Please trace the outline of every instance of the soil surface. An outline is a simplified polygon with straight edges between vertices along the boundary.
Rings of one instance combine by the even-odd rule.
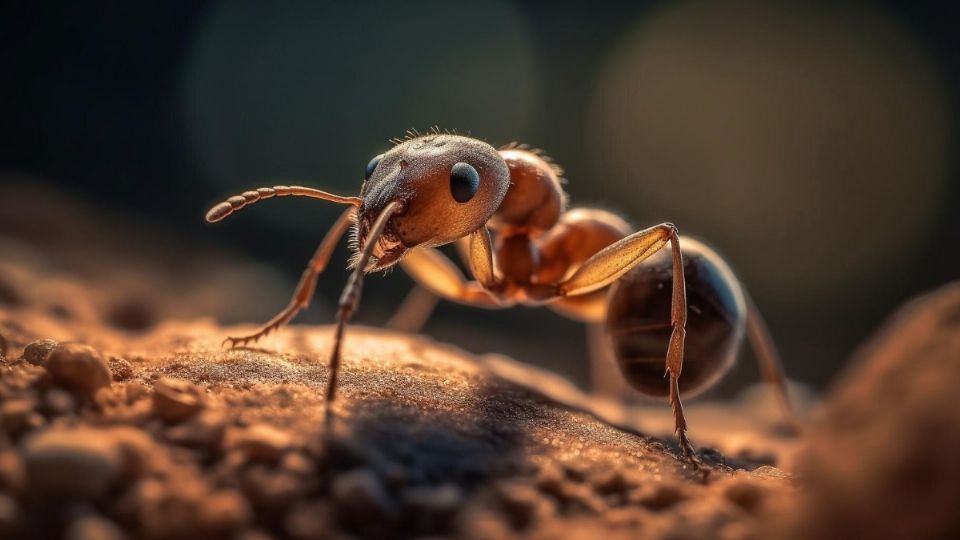
[[[804,485],[795,510],[778,524],[781,537],[843,539],[855,538],[896,539],[960,538],[960,357],[960,281],[915,300],[902,309],[860,351],[831,389],[830,397],[813,424],[796,466]]]
[[[126,538],[266,538],[411,537],[510,538],[599,537],[756,538],[764,508],[792,490],[788,475],[760,460],[725,457],[716,451],[701,449],[709,472],[697,472],[679,458],[673,442],[646,436],[623,425],[616,427],[588,411],[596,404],[564,381],[503,357],[479,358],[420,337],[358,327],[348,329],[341,383],[329,424],[324,399],[331,328],[288,327],[258,348],[224,350],[222,338],[251,328],[222,328],[209,320],[161,322],[141,335],[115,329],[93,318],[81,319],[32,308],[26,293],[18,306],[0,309],[4,358],[0,380],[0,531],[11,537]],[[18,291],[17,276],[6,274],[3,282]]]

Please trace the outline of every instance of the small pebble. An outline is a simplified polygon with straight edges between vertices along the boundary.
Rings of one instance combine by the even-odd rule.
[[[576,459],[563,463],[563,468],[568,478],[577,482],[582,482],[588,477],[593,466],[589,461],[582,459]]]
[[[468,507],[465,511],[460,513],[455,528],[466,540],[511,539],[519,537],[511,529],[511,525],[507,522],[497,513],[481,507]],[[569,536],[553,535],[541,535],[535,536],[531,535],[528,537],[540,540],[552,540],[556,538],[569,538]]]
[[[67,529],[63,537],[66,540],[122,540],[127,537],[115,523],[108,519],[100,516],[92,515],[87,515],[74,520]]]
[[[32,400],[20,398],[21,399],[11,399],[0,404],[0,424],[6,433],[16,438],[21,434],[30,429],[37,421],[31,417],[36,415],[33,410],[34,404]]]
[[[24,464],[20,454],[12,450],[4,450],[0,452],[0,492],[11,494],[18,495],[23,491],[26,486],[26,472]]]
[[[642,525],[645,521],[649,520],[650,513],[646,510],[636,507],[621,507],[619,508],[611,508],[603,515],[606,522],[619,528],[624,527],[635,528]]]
[[[558,498],[566,510],[582,510],[594,513],[603,513],[607,508],[605,502],[588,486],[584,484],[571,482],[566,484]]]
[[[445,484],[435,487],[423,487],[409,488],[403,492],[402,497],[404,504],[414,512],[432,514],[444,514],[452,512],[461,505],[463,498],[462,490],[454,484]]]
[[[104,436],[110,439],[122,456],[122,468],[121,475],[123,480],[128,481],[139,478],[150,470],[159,466],[161,456],[157,445],[151,436],[143,430],[132,426],[117,426],[105,431]]]
[[[317,540],[327,538],[335,527],[335,523],[328,503],[323,501],[305,501],[296,503],[287,515],[284,521],[284,527],[288,535],[295,540]]]
[[[231,446],[242,451],[252,460],[264,463],[273,464],[278,462],[285,452],[293,448],[295,439],[289,433],[265,424],[256,424],[247,428],[234,431]]]
[[[199,518],[204,501],[211,492],[208,483],[187,470],[176,471],[167,481],[154,478],[146,478],[138,482],[129,490],[120,515],[137,524],[138,537],[158,539],[191,538],[207,538],[211,536],[200,529]]]
[[[628,479],[622,471],[614,469],[598,475],[592,479],[592,483],[596,491],[603,495],[607,495],[622,494],[635,487],[635,483]]]
[[[43,364],[55,384],[71,390],[75,395],[84,399],[89,399],[101,388],[109,385],[111,380],[111,373],[106,363],[98,351],[86,345],[74,344],[60,344],[49,355]]]
[[[685,538],[705,538],[712,537],[730,525],[742,521],[748,516],[739,508],[721,498],[701,496],[683,501],[674,506],[669,513],[662,514],[672,526],[675,535]]]
[[[123,386],[125,392],[126,400],[125,400],[127,404],[131,404],[143,398],[148,396],[150,392],[148,387],[143,383],[139,381],[128,381]]]
[[[682,486],[675,484],[661,483],[653,485],[646,485],[631,497],[632,502],[637,502],[652,510],[664,510],[673,506],[680,502],[687,500],[690,496]]]
[[[19,519],[19,515],[20,511],[17,502],[12,498],[4,494],[0,493],[0,538],[6,538],[11,537]]]
[[[561,495],[566,481],[564,472],[555,462],[546,462],[540,466],[537,476],[536,484],[539,489],[545,493],[557,496]]]
[[[190,382],[174,378],[164,377],[154,383],[153,408],[155,415],[168,423],[176,423],[184,421],[197,413],[204,408],[204,400],[200,389]]]
[[[242,481],[243,491],[255,506],[266,508],[272,511],[285,508],[301,497],[307,494],[314,486],[312,479],[294,475],[286,472],[270,469],[263,465],[254,465],[245,471]]]
[[[336,477],[331,486],[331,497],[339,513],[345,514],[355,519],[381,519],[393,513],[391,501],[382,484],[374,472],[368,468],[358,468],[346,472]]]
[[[115,356],[109,356],[108,363],[114,381],[124,381],[130,379],[133,375],[133,368],[131,363],[127,360],[121,357]]]
[[[197,519],[199,529],[205,537],[227,537],[250,525],[253,520],[253,513],[248,501],[236,490],[220,490],[212,493],[204,497],[198,508]]]
[[[26,346],[23,352],[23,358],[28,362],[35,365],[42,365],[48,357],[59,344],[57,341],[50,339],[41,339],[32,342]]]
[[[316,465],[302,453],[298,452],[291,452],[284,455],[281,463],[281,467],[288,472],[298,475],[305,476],[310,476],[316,473]]]
[[[54,428],[42,431],[28,438],[23,447],[23,451],[30,491],[40,495],[52,495],[97,498],[105,494],[119,478],[123,467],[123,457],[114,442],[100,430],[88,428]]]
[[[222,411],[215,409],[207,409],[180,424],[167,428],[164,434],[166,440],[178,445],[213,450],[221,448],[227,419]]]
[[[753,513],[757,513],[761,508],[769,493],[767,489],[757,483],[738,478],[729,480],[725,482],[722,488],[723,495],[730,501],[746,511]]]
[[[514,529],[521,530],[527,528],[540,516],[551,513],[550,503],[533,487],[524,483],[509,481],[498,483],[497,488],[504,514],[507,520]]]
[[[52,388],[44,394],[43,405],[44,411],[53,416],[61,416],[73,413],[76,409],[76,401],[70,393],[64,390],[57,388]]]
[[[319,463],[335,464],[341,468],[351,468],[364,466],[373,461],[369,448],[349,437],[316,437],[309,441],[307,448],[308,453]]]

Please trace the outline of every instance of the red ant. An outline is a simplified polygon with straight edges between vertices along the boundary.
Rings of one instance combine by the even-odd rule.
[[[305,196],[348,205],[321,243],[307,267],[288,306],[253,335],[226,338],[231,347],[252,342],[283,325],[309,305],[318,275],[324,270],[338,241],[351,226],[356,241],[351,274],[339,300],[326,401],[335,399],[344,328],[359,305],[364,274],[382,270],[399,263],[418,284],[436,296],[459,303],[493,309],[517,305],[545,305],[564,316],[595,325],[603,324],[621,373],[635,389],[648,396],[670,398],[681,451],[695,466],[699,461],[689,441],[679,388],[683,369],[684,395],[697,393],[711,386],[732,367],[744,333],[748,334],[765,377],[776,390],[788,419],[792,420],[781,363],[757,309],[722,259],[706,245],[682,236],[671,222],[634,232],[615,214],[596,209],[569,209],[560,179],[562,171],[537,151],[516,144],[497,149],[484,142],[459,135],[433,133],[422,136],[415,134],[369,162],[359,197],[344,197],[301,186],[278,186],[245,192],[213,207],[205,217],[213,223],[252,203],[276,196]],[[452,262],[435,247],[456,242],[474,279],[467,280]],[[408,311],[407,317],[423,320],[432,303]]]

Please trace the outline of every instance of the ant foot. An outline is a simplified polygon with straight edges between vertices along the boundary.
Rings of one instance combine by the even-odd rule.
[[[228,337],[221,342],[221,347],[231,349],[245,346],[249,340],[250,342],[252,338],[248,337]]]
[[[266,329],[250,335],[239,337],[228,337],[221,343],[221,347],[225,347],[231,349],[239,347],[244,347],[249,343],[255,343],[261,338],[268,334],[271,329]]]
[[[689,440],[683,432],[679,438],[679,444],[684,460],[691,465],[694,471],[702,471],[705,466],[703,462],[697,454]]]

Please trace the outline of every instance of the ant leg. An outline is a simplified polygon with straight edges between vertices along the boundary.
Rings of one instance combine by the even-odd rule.
[[[405,298],[395,314],[391,317],[386,326],[391,329],[408,333],[418,333],[429,319],[440,299],[438,295],[423,286],[415,286]],[[472,261],[471,248],[473,242],[474,234],[462,238],[454,244],[462,261],[473,271],[474,265]],[[477,240],[482,246],[484,242],[489,246],[489,236],[487,234]],[[405,260],[401,265],[408,264],[416,264]],[[440,272],[448,272],[448,269],[444,268]],[[487,256],[481,254],[481,260]],[[426,264],[435,264],[431,261]],[[461,277],[463,282],[467,281]],[[455,301],[463,301],[459,299]]]
[[[495,309],[503,307],[502,303],[490,292],[489,288],[495,287],[496,283],[493,277],[492,252],[489,247],[489,237],[484,229],[482,234],[474,232],[475,241],[471,241],[471,253],[470,264],[472,272],[477,276],[477,281],[468,281],[452,261],[439,251],[433,248],[417,248],[410,251],[400,262],[403,269],[421,286],[437,296],[455,302],[490,309]]]
[[[232,347],[245,345],[249,342],[254,342],[288,322],[299,312],[309,306],[315,287],[318,276],[323,272],[337,244],[349,226],[355,209],[351,208],[343,212],[325,236],[303,273],[289,304],[279,313],[262,326],[258,331],[249,335],[240,337],[228,337],[224,342]]]
[[[405,298],[398,309],[386,324],[386,328],[406,333],[418,333],[426,323],[439,301],[439,297],[423,287],[416,285]]]
[[[494,309],[502,307],[501,303],[486,289],[478,281],[468,281],[454,264],[439,251],[433,248],[416,248],[407,253],[400,263],[403,269],[422,287],[433,294],[450,301],[473,306]]]
[[[601,323],[586,324],[589,358],[590,390],[596,396],[614,399],[622,402],[626,396],[626,386],[616,364],[616,360],[611,353],[612,349],[607,339],[606,330]]]
[[[592,256],[569,278],[556,286],[556,295],[563,296],[585,294],[608,286],[670,242],[672,254],[672,287],[671,320],[672,331],[666,355],[666,375],[669,379],[670,401],[675,420],[675,429],[682,452],[696,469],[701,463],[687,437],[688,428],[680,397],[678,380],[681,374],[686,330],[687,308],[683,261],[677,228],[673,224],[664,223],[630,235],[610,245]]]
[[[385,229],[389,220],[401,207],[401,203],[395,201],[388,204],[380,213],[371,227],[366,242],[342,292],[338,302],[337,319],[332,352],[330,358],[330,370],[326,394],[326,400],[328,404],[335,399],[339,368],[341,360],[341,348],[345,326],[358,307],[360,302],[365,271],[373,251]],[[331,409],[327,407],[327,421],[331,418]]]
[[[469,237],[469,243],[465,254],[469,257],[468,264],[470,270],[475,279],[486,289],[490,289],[496,286],[497,281],[494,270],[493,251],[489,232],[485,226],[471,233]]]
[[[800,433],[801,426],[789,397],[787,389],[785,372],[780,357],[771,337],[767,326],[757,307],[748,293],[744,290],[744,296],[747,308],[747,333],[762,375],[765,380],[774,390],[779,402],[785,425],[794,433]]]
[[[587,295],[559,297],[545,305],[552,310],[564,317],[585,323],[589,358],[589,389],[595,395],[623,401],[627,396],[627,387],[617,365],[603,324],[607,307],[607,291],[596,291]]]

